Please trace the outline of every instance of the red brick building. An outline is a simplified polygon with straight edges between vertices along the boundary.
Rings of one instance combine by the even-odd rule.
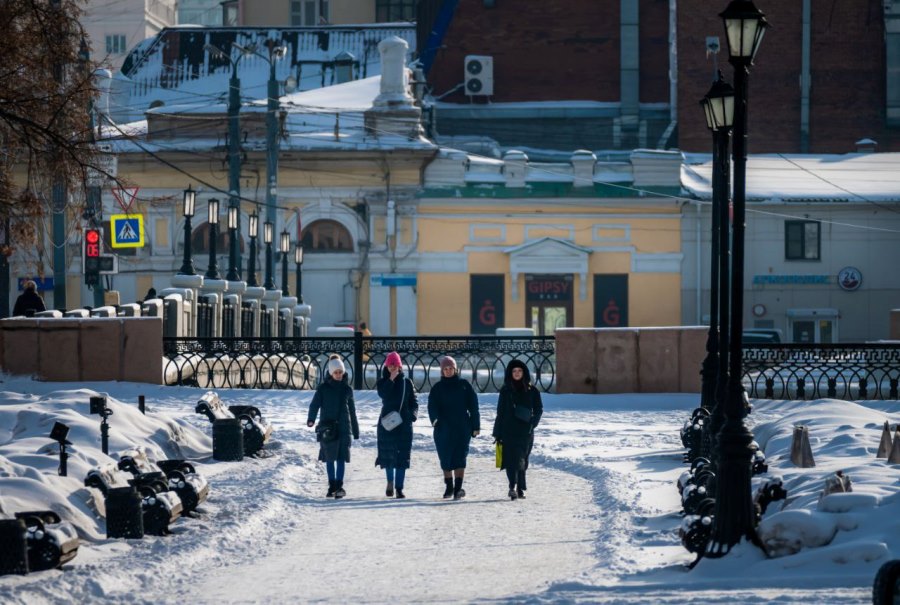
[[[729,3],[724,0],[571,0],[564,2],[492,0],[424,0],[419,4],[418,47],[432,96],[438,99],[436,129],[440,135],[485,135],[502,145],[569,150],[574,148],[615,149],[666,147],[708,152],[710,140],[698,102],[711,84],[716,56],[707,52],[707,38],[718,37],[721,48],[717,62],[728,80],[732,79],[722,22],[718,15]],[[756,1],[772,26],[764,39],[750,78],[749,152],[840,153],[855,151],[857,140],[875,139],[878,151],[900,151],[900,74],[893,86],[888,74],[900,72],[900,42],[895,42],[892,23],[900,23],[890,1],[876,0],[830,3],[813,0]],[[466,56],[489,57],[492,63],[492,94],[466,94]]]

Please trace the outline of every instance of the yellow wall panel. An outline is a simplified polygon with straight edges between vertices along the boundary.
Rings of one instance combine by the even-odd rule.
[[[676,326],[681,324],[680,274],[641,273],[643,274],[632,274],[629,278],[629,325],[634,326]]]
[[[469,334],[469,274],[439,273],[419,273],[417,290],[418,294],[418,334]]]

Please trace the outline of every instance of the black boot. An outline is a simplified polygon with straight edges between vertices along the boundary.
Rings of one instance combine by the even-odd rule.
[[[526,482],[525,470],[518,470],[517,484],[518,486],[517,490],[517,494],[518,498],[523,499],[525,498]]]
[[[402,488],[396,488],[396,498],[399,499],[404,499],[405,497],[404,493]]]
[[[508,496],[513,501],[517,499],[517,493],[514,486],[509,487]]]
[[[463,477],[456,477],[454,481],[453,490],[453,499],[458,500],[464,498],[466,494],[464,489],[462,487],[463,481]]]
[[[329,480],[329,486],[328,491],[326,495],[329,498],[334,497],[335,493],[335,481],[333,480]]]
[[[444,478],[445,486],[445,490],[443,494],[443,498],[447,499],[453,496],[454,492],[453,482],[452,478]]]
[[[394,484],[392,481],[388,481],[386,486],[385,495],[388,497],[393,497],[394,495]]]
[[[339,499],[345,497],[346,493],[343,487],[343,481],[335,481],[335,491],[334,495],[335,499]]]

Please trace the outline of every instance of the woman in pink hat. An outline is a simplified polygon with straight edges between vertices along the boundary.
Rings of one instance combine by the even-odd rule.
[[[385,493],[387,497],[405,498],[404,489],[405,474],[410,465],[413,434],[412,423],[416,421],[418,413],[418,405],[416,393],[412,382],[403,374],[401,358],[397,352],[390,352],[386,358],[382,374],[377,384],[377,391],[382,400],[382,406],[377,427],[377,448],[378,454],[375,464],[385,470],[387,481]]]

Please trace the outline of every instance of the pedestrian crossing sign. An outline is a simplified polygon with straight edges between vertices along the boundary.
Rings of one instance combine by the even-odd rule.
[[[144,238],[143,215],[129,215],[124,214],[110,216],[111,247],[116,248],[138,248],[144,246]]]

